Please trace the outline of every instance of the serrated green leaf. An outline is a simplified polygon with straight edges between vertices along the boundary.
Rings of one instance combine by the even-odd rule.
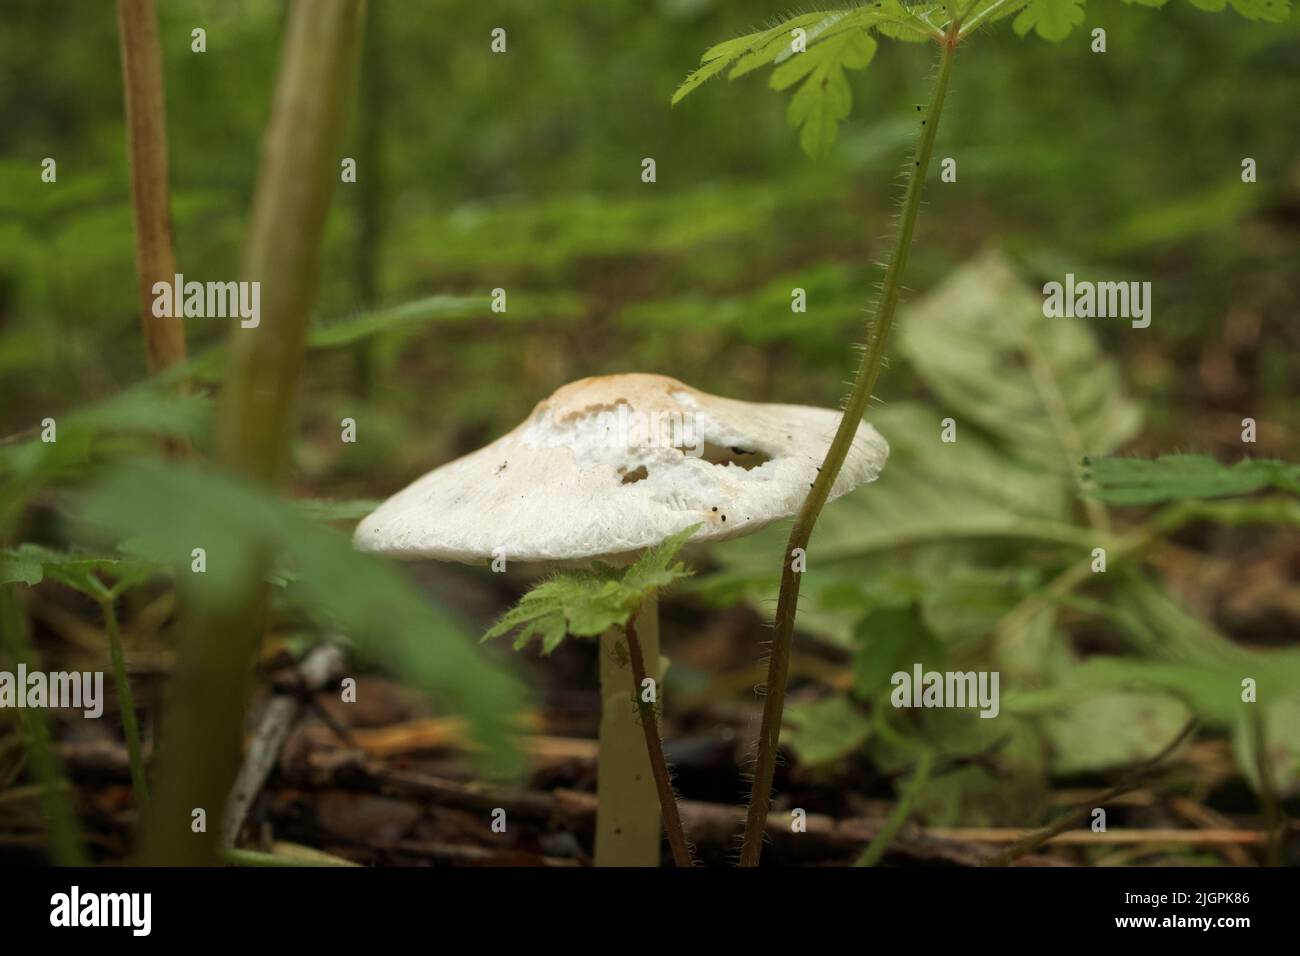
[[[837,137],[839,123],[849,115],[852,103],[851,88],[844,74],[844,69],[861,69],[869,65],[877,46],[876,41],[864,33],[852,32],[843,34],[808,49],[774,71],[772,81],[774,87],[780,89],[806,77],[789,104],[788,117],[791,124],[801,128],[801,146],[810,157],[817,158],[825,154]]]
[[[16,548],[0,552],[0,584],[21,582],[32,586],[50,578],[97,600],[147,580],[161,570],[161,565],[117,556],[55,551],[32,543],[25,543]],[[106,584],[100,575],[113,579],[113,585]]]
[[[967,11],[960,34],[964,37],[977,28],[988,23],[996,22],[1017,14],[1032,0],[979,0]]]
[[[16,583],[23,583],[30,587],[39,584],[44,578],[43,566],[42,562],[29,556],[25,556],[13,551],[0,553],[0,586]]]
[[[513,647],[522,651],[536,634],[542,636],[542,654],[550,654],[568,634],[583,637],[595,637],[612,627],[623,627],[647,599],[674,582],[693,573],[674,559],[684,544],[698,529],[699,525],[692,525],[667,539],[658,547],[647,549],[626,571],[595,561],[591,569],[558,573],[537,585],[483,635],[484,641],[518,631]]]
[[[755,70],[782,62],[788,57],[805,55],[813,50],[818,38],[811,32],[822,24],[839,20],[844,14],[838,11],[823,11],[796,16],[769,31],[769,35],[738,59],[728,78],[734,80]],[[805,53],[795,53],[793,32],[795,28],[804,29],[807,35]]]
[[[1270,459],[1244,459],[1227,466],[1206,455],[1168,455],[1153,459],[1103,457],[1087,459],[1083,475],[1094,484],[1093,495],[1106,502],[1119,505],[1148,505],[1174,500],[1201,499],[1247,494],[1265,488],[1275,488],[1300,495],[1300,466]]]
[[[881,0],[863,8],[862,13],[872,19],[872,28],[884,36],[906,42],[921,42],[939,39],[942,35],[942,26],[946,24],[948,19],[945,3],[940,0],[918,0],[914,2],[902,2],[898,0]]]
[[[701,58],[701,66],[687,76],[674,93],[671,101],[674,106],[689,93],[739,60],[744,60],[746,67],[738,74],[733,72],[731,79],[764,65],[769,52],[773,60],[786,48],[791,37],[790,31],[800,26],[815,26],[819,21],[842,14],[833,11],[800,15],[770,27],[724,41],[707,49]]]
[[[730,63],[729,59],[719,57],[704,64],[690,73],[674,92],[670,102],[674,106],[695,89],[727,68]]]
[[[1013,20],[1013,29],[1020,36],[1026,36],[1031,30],[1037,32],[1040,37],[1053,42],[1058,42],[1066,38],[1084,19],[1084,0],[1031,0]]]
[[[848,115],[853,99],[843,70],[865,68],[873,57],[876,46],[871,30],[897,39],[922,40],[938,38],[939,28],[923,18],[933,13],[944,14],[944,5],[936,0],[907,5],[898,0],[881,0],[850,10],[801,14],[773,27],[715,45],[706,51],[699,67],[685,79],[671,98],[674,104],[709,79],[730,67],[729,78],[733,80],[766,66],[776,66],[770,85],[780,91],[801,83],[787,110],[791,124],[800,128],[801,147],[812,157],[822,156],[836,140],[839,123]],[[803,50],[795,50],[793,30],[805,30]]]

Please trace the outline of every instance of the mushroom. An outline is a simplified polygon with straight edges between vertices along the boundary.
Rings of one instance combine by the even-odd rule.
[[[474,564],[499,559],[567,565],[596,559],[620,564],[693,524],[701,525],[692,541],[722,540],[748,534],[799,511],[840,420],[838,411],[802,406],[743,402],[707,394],[663,375],[625,374],[582,379],[562,387],[537,405],[518,427],[485,447],[431,471],[387,500],[359,524],[354,539],[358,548],[410,559],[430,558]],[[617,629],[602,634],[599,645],[602,714],[599,735],[596,865],[657,865],[660,853],[660,813],[647,754],[638,728],[626,645]],[[832,499],[876,478],[888,454],[887,442],[870,426],[862,422],[830,495]],[[657,608],[649,600],[638,615],[637,627],[649,677],[659,681]]]

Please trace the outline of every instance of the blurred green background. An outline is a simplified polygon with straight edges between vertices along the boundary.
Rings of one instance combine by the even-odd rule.
[[[507,288],[509,313],[475,310],[309,364],[304,436],[348,413],[367,423],[364,439],[344,462],[306,444],[298,450],[299,474],[311,481],[387,492],[418,469],[490,439],[560,383],[591,373],[659,370],[728,395],[835,404],[856,359],[843,343],[860,338],[905,160],[932,55],[923,45],[884,43],[868,71],[854,74],[855,109],[829,159],[809,162],[785,120],[785,97],[765,90],[766,76],[716,82],[670,110],[669,95],[711,42],[766,24],[784,5],[693,0],[468,4],[371,2],[360,93],[344,153],[359,160],[358,183],[338,186],[328,231],[320,316],[333,319],[438,293],[481,295]],[[1300,72],[1300,22],[1258,24],[1173,3],[1161,11],[1098,2],[1082,28],[1059,46],[992,28],[961,51],[936,153],[958,159],[957,183],[931,183],[908,283],[922,291],[990,243],[1010,251],[1031,281],[1073,272],[1153,281],[1154,324],[1140,334],[1106,321],[1093,326],[1150,408],[1153,447],[1211,451],[1236,440],[1236,423],[1247,410],[1261,420],[1261,453],[1294,451],[1284,413],[1300,355],[1294,275],[1300,249],[1300,160],[1293,117]],[[116,27],[111,3],[9,4],[0,81],[0,428],[8,433],[111,392],[142,377]],[[279,2],[182,0],[160,4],[177,260],[187,278],[205,280],[236,275],[284,13]],[[1231,370],[1209,354],[1240,329],[1261,344]],[[222,339],[222,323],[189,322],[192,351]],[[487,37],[496,25],[508,29],[508,53],[491,55]],[[1092,54],[1087,29],[1106,27],[1109,52]],[[789,289],[809,289],[808,313],[790,313]],[[40,160],[58,160],[59,184],[40,183]],[[1258,161],[1258,184],[1240,183],[1242,157]],[[192,27],[208,30],[208,53],[190,52]],[[890,397],[907,393],[908,379],[894,374],[883,388]],[[657,160],[657,183],[640,182],[642,158]]]
[[[1290,518],[1236,524],[1221,512],[1153,530],[1142,511],[1112,509],[1116,529],[1151,533],[1159,546],[1095,589],[1050,590],[1098,528],[1074,494],[1073,460],[1024,440],[1014,423],[1056,428],[1043,408],[996,407],[997,395],[961,390],[962,374],[1024,386],[1013,343],[1030,341],[1054,376],[1089,451],[1297,459],[1300,365],[1300,149],[1294,111],[1300,84],[1300,16],[1280,25],[1205,13],[1176,0],[1162,10],[1094,1],[1083,27],[1057,45],[996,25],[959,50],[935,156],[957,159],[956,183],[931,175],[908,273],[909,295],[874,419],[895,449],[882,481],[826,511],[799,624],[824,645],[796,664],[788,741],[812,769],[868,750],[876,771],[902,775],[915,755],[864,715],[893,659],[991,663],[1005,673],[1000,770],[967,767],[930,786],[917,811],[930,824],[1034,823],[1048,816],[1044,785],[1152,755],[1194,711],[1212,732],[1230,732],[1239,775],[1206,772],[1197,798],[1253,780],[1252,731],[1229,706],[1242,672],[1275,677],[1266,723],[1282,795],[1300,793],[1300,665],[1292,649],[1300,620],[1300,544]],[[810,162],[764,74],[712,83],[671,109],[671,93],[711,43],[767,24],[786,4],[711,0],[626,0],[477,3],[370,0],[359,93],[341,156],[357,159],[357,182],[337,184],[326,236],[318,328],[339,330],[308,358],[294,443],[293,494],[302,498],[375,499],[502,434],[559,385],[586,375],[646,370],[744,400],[837,405],[855,368],[868,304],[876,289],[934,52],[928,46],[883,42],[868,71],[850,73],[855,108],[829,158]],[[15,0],[0,42],[0,435],[27,432],[42,420],[99,402],[144,378],[115,16],[112,3]],[[188,280],[237,277],[285,12],[270,0],[169,0],[160,4],[177,264]],[[694,558],[705,575],[664,611],[675,692],[744,729],[752,682],[717,679],[753,652],[758,617],[734,618],[736,600],[770,612],[783,528]],[[1079,319],[1065,332],[1033,321],[1037,285],[1065,274],[1153,283],[1152,326]],[[943,714],[915,732],[944,753],[982,753],[991,745],[982,722]],[[492,620],[516,596],[481,574],[475,589],[432,584],[477,625]],[[191,354],[221,345],[233,322],[186,320]],[[936,459],[938,419],[956,413],[966,437],[957,461]],[[338,442],[343,417],[358,421],[357,444]],[[738,646],[711,658],[709,648],[730,628]],[[39,181],[44,157],[58,160],[58,184]],[[1258,421],[1258,443],[1242,446],[1242,418]],[[18,537],[49,538],[49,528],[27,519]],[[507,29],[507,53],[489,52],[494,27]],[[807,313],[790,311],[793,287],[807,289]],[[193,28],[207,29],[207,53],[190,52]],[[1106,28],[1107,53],[1090,51],[1092,28]],[[505,314],[488,309],[492,289],[508,292]],[[1258,182],[1240,181],[1245,157],[1257,162]],[[642,159],[656,160],[657,182],[641,181]],[[1253,807],[1236,792],[1222,808]]]

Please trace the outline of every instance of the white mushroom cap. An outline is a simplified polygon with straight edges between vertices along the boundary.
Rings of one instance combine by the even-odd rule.
[[[410,558],[433,558],[474,563],[499,555],[514,561],[564,561],[621,556],[650,547],[693,524],[702,524],[692,540],[716,540],[745,535],[797,512],[810,489],[841,417],[839,412],[803,406],[743,402],[709,395],[668,377],[651,374],[626,374],[582,379],[561,388],[539,404],[522,424],[490,445],[436,469],[387,500],[359,524],[354,537],[358,548]],[[832,500],[877,477],[889,452],[886,441],[870,426],[862,422],[830,496]]]

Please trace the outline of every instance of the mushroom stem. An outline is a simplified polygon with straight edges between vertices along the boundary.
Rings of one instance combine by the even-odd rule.
[[[665,829],[676,867],[692,867],[694,863],[682,823],[664,753],[658,725],[657,707],[659,681],[655,681],[656,690],[651,700],[642,692],[647,675],[637,628],[641,615],[639,610],[637,615],[627,623],[626,632],[633,679],[633,688],[640,715],[640,721],[653,774]]]
[[[660,808],[654,778],[631,688],[634,684],[626,635],[620,628],[610,628],[599,637],[601,710],[597,784],[598,806],[595,845],[596,866],[653,867],[659,864],[661,839]],[[639,620],[639,645],[648,663],[647,676],[659,680],[658,624],[658,601],[652,597],[642,605]]]

